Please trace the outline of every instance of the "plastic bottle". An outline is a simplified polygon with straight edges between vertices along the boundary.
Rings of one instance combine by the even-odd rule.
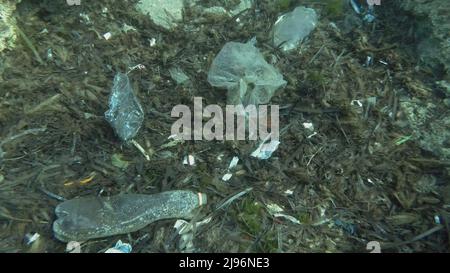
[[[53,230],[56,238],[61,241],[65,242],[74,241],[84,241],[89,239],[105,237],[132,232],[139,230],[151,223],[159,220],[175,218],[191,219],[193,215],[193,210],[205,204],[207,199],[205,194],[182,190],[169,191],[151,195],[139,194],[126,194],[107,197],[83,197],[66,201],[60,204],[56,207],[55,212],[58,218],[53,224]]]

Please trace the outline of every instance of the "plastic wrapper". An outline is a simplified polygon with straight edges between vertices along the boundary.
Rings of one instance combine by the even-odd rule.
[[[105,117],[121,140],[128,141],[135,137],[139,130],[144,120],[144,112],[138,99],[134,94],[129,79],[127,75],[119,72],[115,76],[110,98],[109,101],[109,110],[105,113]]]
[[[277,90],[281,87],[285,86],[286,82],[283,77],[276,68],[266,62],[263,56],[254,45],[252,41],[246,43],[230,42],[226,43],[222,49],[214,59],[208,74],[208,82],[213,86],[228,89],[227,98],[229,104],[236,105],[243,104],[244,106],[251,105],[267,104]]]
[[[311,31],[315,29],[318,20],[316,12],[312,8],[298,7],[293,10],[293,11],[280,16],[274,26],[273,33],[273,42],[275,46],[280,46],[285,51],[287,51],[295,48],[309,35]]]

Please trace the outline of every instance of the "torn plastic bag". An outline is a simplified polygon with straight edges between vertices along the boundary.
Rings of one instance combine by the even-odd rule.
[[[105,117],[121,140],[126,142],[136,136],[144,120],[144,112],[138,98],[134,95],[128,76],[125,74],[118,72],[115,76],[112,90],[109,101],[109,110],[105,112]]]
[[[84,241],[89,239],[105,237],[120,234],[125,234],[139,230],[151,223],[159,220],[175,218],[190,219],[193,217],[193,210],[207,203],[206,194],[180,190],[175,191],[169,191],[151,195],[139,194],[125,194],[108,197],[83,197],[66,201],[58,205],[55,210],[55,213],[58,218],[53,224],[53,230],[56,238],[61,241],[65,242],[74,241]]]
[[[285,51],[287,51],[295,48],[302,42],[304,38],[308,36],[312,30],[316,27],[317,23],[317,14],[313,9],[300,6],[296,8],[291,12],[285,14],[279,17],[274,26],[273,35],[273,42],[275,46],[280,46]]]
[[[227,89],[228,104],[236,105],[243,104],[244,106],[251,105],[267,104],[278,88],[285,86],[286,82],[283,77],[276,68],[266,62],[263,56],[253,44],[254,40],[247,43],[227,42],[215,58],[208,73],[208,82],[213,86]]]

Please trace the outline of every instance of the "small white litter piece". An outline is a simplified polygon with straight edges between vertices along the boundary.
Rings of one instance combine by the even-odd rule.
[[[154,47],[156,44],[156,39],[155,38],[151,38],[149,41],[150,45],[150,47]]]
[[[273,152],[277,150],[280,143],[280,141],[272,139],[269,143],[264,143],[270,138],[271,134],[269,134],[266,138],[259,146],[250,156],[255,157],[259,159],[265,160],[271,157]]]
[[[184,140],[183,139],[178,136],[180,135],[173,134],[168,137],[169,140],[171,140],[170,142],[165,144],[161,145],[161,148],[168,148],[173,147],[179,144],[184,142]]]
[[[350,103],[351,105],[356,106],[363,107],[363,105],[361,101],[359,100],[352,100]]]
[[[174,227],[178,232],[179,235],[185,234],[193,230],[193,224],[181,219],[175,222]],[[195,227],[199,227],[208,223],[212,220],[212,217],[208,217],[201,221],[195,223]]]
[[[239,158],[236,156],[234,156],[231,161],[229,165],[228,170],[230,170],[236,167],[239,161]]]
[[[232,174],[230,173],[225,173],[227,174],[223,175],[222,180],[225,181],[225,182],[230,180],[232,176]]]
[[[25,241],[27,245],[31,245],[32,244],[40,238],[40,234],[36,233],[32,234],[31,233],[27,233],[25,236]]]
[[[104,252],[107,253],[131,253],[132,249],[132,247],[130,244],[126,243],[123,243],[120,239],[113,248],[110,248]]]
[[[239,158],[236,156],[234,156],[231,161],[228,167],[227,172],[222,178],[222,180],[226,182],[226,181],[230,180],[233,174],[231,172],[232,169],[236,167],[239,161]]]
[[[282,218],[286,219],[296,224],[301,224],[299,220],[292,216],[282,213],[280,213],[284,211],[282,207],[274,203],[273,203],[266,205],[267,209],[268,209],[269,213],[275,217]]]
[[[317,135],[317,132],[315,132],[312,134],[307,136],[308,139],[312,138],[313,136]]]
[[[282,208],[278,205],[274,203],[272,203],[267,205],[267,209],[268,209],[270,214],[275,215],[273,214],[279,213],[283,211],[283,208]]]
[[[314,127],[313,123],[309,122],[306,122],[302,123],[302,124],[304,128],[312,131],[314,130]]]
[[[112,36],[111,32],[106,32],[108,33],[103,34],[103,37],[106,39],[104,40],[109,40]]]
[[[437,215],[435,215],[434,218],[436,224],[441,224],[441,221],[439,216]]]
[[[189,156],[185,156],[183,160],[183,164],[186,165],[195,166],[195,159],[193,155],[187,155]]]
[[[81,253],[81,243],[76,241],[69,241],[66,246],[66,250],[64,250],[68,253]]]

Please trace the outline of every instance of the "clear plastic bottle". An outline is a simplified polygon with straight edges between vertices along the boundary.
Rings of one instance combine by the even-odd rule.
[[[139,230],[151,223],[159,220],[175,218],[189,219],[193,217],[193,210],[207,203],[206,194],[182,190],[174,190],[151,195],[139,194],[126,194],[107,197],[83,197],[66,201],[60,204],[56,207],[55,212],[58,218],[53,225],[53,230],[56,238],[61,241],[65,242],[74,241],[84,241],[89,239],[105,237],[132,232]]]

